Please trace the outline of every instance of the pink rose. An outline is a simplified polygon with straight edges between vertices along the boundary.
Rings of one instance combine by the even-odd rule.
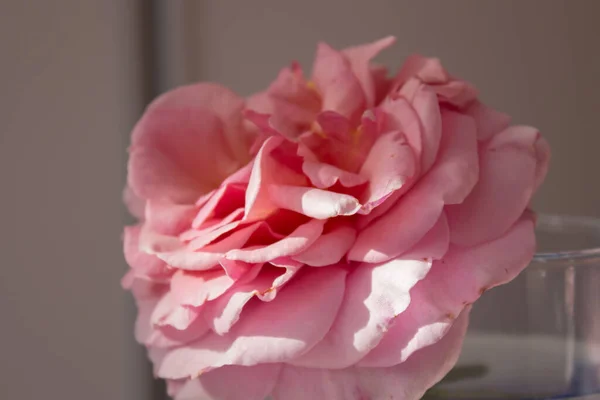
[[[319,45],[311,79],[307,81],[297,63],[283,70],[267,90],[245,101],[223,87],[204,83],[175,89],[153,101],[133,131],[130,152],[127,201],[140,217],[140,224],[125,228],[125,256],[131,268],[122,283],[134,293],[139,310],[135,337],[148,348],[157,376],[168,380],[170,393],[177,399],[262,400],[269,395],[278,400],[416,399],[448,372],[458,357],[471,305],[485,290],[513,279],[529,263],[535,248],[534,219],[527,205],[547,172],[549,146],[534,128],[509,125],[509,117],[484,107],[472,86],[447,74],[438,60],[412,56],[393,79],[387,78],[385,69],[372,65],[369,60],[394,41],[388,38],[339,52],[324,44]]]

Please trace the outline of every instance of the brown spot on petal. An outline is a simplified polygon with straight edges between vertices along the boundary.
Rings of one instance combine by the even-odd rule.
[[[264,295],[271,292],[275,290],[275,288],[273,287],[271,287],[261,292],[261,295]]]
[[[480,288],[479,293],[480,296],[484,294],[489,288],[485,287],[481,287],[483,288]]]
[[[457,317],[452,313],[447,313],[446,316],[446,318],[450,320],[453,320]]]
[[[195,374],[190,376],[191,380],[196,379],[202,375],[210,370],[212,368],[204,368],[200,370]]]

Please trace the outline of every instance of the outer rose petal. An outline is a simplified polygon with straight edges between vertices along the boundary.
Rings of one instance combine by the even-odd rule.
[[[456,321],[449,332],[437,343],[420,351],[404,363],[388,368],[358,368],[354,367],[333,370],[327,369],[294,367],[285,365],[273,392],[273,400],[416,400],[421,398],[425,391],[444,377],[455,364],[458,358],[468,323],[468,311],[464,311]]]
[[[544,181],[549,169],[549,164],[551,156],[551,152],[549,143],[542,137],[538,137],[534,145],[535,149],[537,163],[536,172],[536,178],[534,190],[535,191],[539,188]]]
[[[190,205],[183,205],[170,203],[166,203],[154,200],[149,200],[146,204],[145,212],[146,226],[156,232],[167,235],[177,235],[184,231],[191,223],[194,216],[197,211],[197,207]]]
[[[180,389],[175,397],[175,400],[262,400],[271,392],[280,373],[281,364],[265,364],[250,367],[232,366],[225,366],[208,372],[195,379],[187,381]]]
[[[450,233],[447,218],[445,213],[443,210],[436,224],[431,229],[415,246],[397,258],[408,260],[421,259],[426,258],[436,260],[442,259],[448,250],[450,243]]]
[[[184,307],[178,303],[172,291],[165,294],[157,304],[151,316],[150,321],[153,327],[164,327],[169,326],[179,330],[186,330],[192,323],[198,319],[199,313],[198,309],[190,307]],[[206,323],[204,323],[203,328],[206,332]]]
[[[445,204],[461,203],[478,180],[478,166],[477,143],[475,135],[475,127],[471,118],[452,112],[443,112],[444,134],[442,138],[441,153],[432,169],[394,206],[381,218],[375,221],[360,233],[355,244],[348,254],[350,260],[374,263],[386,261],[410,249],[430,230],[438,219]]]
[[[288,265],[281,265],[282,269],[285,268],[284,273],[276,273],[263,271],[256,279],[246,281],[245,279],[239,282],[230,290],[223,295],[205,305],[203,315],[212,331],[220,335],[228,333],[238,320],[243,309],[249,301],[256,296],[264,301],[272,301],[275,297],[279,289],[287,283],[298,271],[301,267],[292,263],[288,263]]]
[[[349,61],[355,75],[358,79],[366,99],[366,105],[368,108],[376,106],[378,80],[380,72],[378,71],[374,73],[370,61],[380,52],[394,43],[397,39],[393,36],[389,36],[369,44],[351,47],[343,50],[343,53]]]
[[[547,168],[548,156],[547,146],[536,130],[528,127],[512,127],[493,137],[481,154],[480,180],[463,203],[449,206],[447,211],[451,230],[451,241],[459,245],[473,245],[494,239],[502,235],[521,215],[528,205],[537,186],[545,174]]]
[[[305,352],[321,340],[330,328],[341,303],[345,285],[346,270],[333,266],[328,268],[306,269],[304,274],[290,282],[273,302],[257,304],[245,311],[245,317],[236,324],[226,337],[211,334],[195,343],[168,351],[156,358],[156,369],[157,375],[164,378],[177,379],[195,376],[204,369],[218,368],[224,365],[250,365],[288,361]],[[310,292],[314,296],[305,296]],[[318,307],[319,313],[313,313]]]
[[[131,151],[128,166],[128,183],[139,197],[147,199],[151,198],[175,203],[190,204],[203,193],[209,190],[216,182],[203,182],[202,178],[189,175],[187,170],[180,167],[159,150],[150,148],[138,148]],[[229,156],[224,156],[224,159],[229,159]]]
[[[218,84],[208,83],[198,83],[179,87],[158,97],[149,107],[149,109],[187,109],[200,108],[208,110],[222,121],[224,128],[224,132],[228,143],[237,159],[244,160],[248,158],[248,154],[247,150],[252,138],[250,134],[242,129],[242,111],[244,107],[244,99],[240,97],[229,89]]]
[[[474,118],[477,126],[477,135],[479,141],[486,141],[496,134],[504,130],[509,127],[511,120],[510,116],[492,109],[484,105],[480,101],[476,101],[467,108],[466,113]]]
[[[141,225],[124,227],[124,252],[125,258],[130,267],[134,277],[161,282],[166,281],[171,275],[171,269],[165,263],[154,255],[150,255],[140,251],[139,244],[139,240],[141,229]],[[131,287],[131,283],[124,282],[127,287]]]
[[[395,78],[397,84],[401,85],[407,82],[411,78],[415,77],[427,84],[436,85],[447,83],[450,79],[450,78],[447,72],[440,63],[439,59],[431,58],[427,58],[420,55],[411,55],[404,63]]]
[[[510,281],[527,265],[533,256],[535,249],[534,223],[530,214],[526,213],[518,223],[504,236],[494,241],[471,248],[452,247],[442,261],[435,262],[426,278],[418,283],[411,292],[411,303],[407,310],[396,319],[395,323],[381,342],[357,365],[369,367],[389,367],[405,361],[416,351],[437,341],[445,334],[454,319],[464,307],[476,301],[485,290]]]
[[[139,220],[144,220],[145,200],[136,195],[134,191],[128,186],[126,186],[123,192],[123,200],[127,208],[131,215],[135,217]]]
[[[313,348],[307,353],[288,362],[294,365],[318,368],[343,368],[353,365],[377,345],[396,317],[402,313],[411,302],[410,290],[420,280],[424,278],[431,266],[431,262],[410,260],[393,260],[380,265],[363,264],[355,267],[348,277],[346,294],[338,315],[328,334]]]
[[[138,196],[147,199],[165,200],[178,203],[192,203],[203,193],[218,185],[222,180],[242,165],[236,157],[241,157],[242,151],[238,149],[239,138],[235,141],[228,138],[228,131],[241,123],[241,108],[243,101],[226,89],[216,85],[201,84],[174,90],[162,96],[152,103],[134,129],[130,156],[128,182]]]
[[[236,281],[230,277],[222,270],[195,272],[189,272],[182,270],[178,270],[171,279],[171,290],[178,303],[184,306],[198,307],[202,305],[207,301],[213,300],[217,298],[230,288]]]
[[[432,87],[438,95],[442,101],[447,102],[457,107],[462,108],[471,104],[477,98],[477,92],[475,88],[467,82],[451,78],[438,59],[434,58],[426,58],[419,55],[413,55],[406,60],[395,79],[395,87],[400,88],[412,80],[417,79]]]
[[[196,319],[187,329],[182,331],[169,327],[157,327],[152,324],[151,319],[160,301],[166,294],[161,297],[146,299],[136,301],[138,312],[135,325],[135,336],[137,341],[147,346],[158,348],[167,348],[184,344],[197,339],[209,331],[208,324],[201,318]]]

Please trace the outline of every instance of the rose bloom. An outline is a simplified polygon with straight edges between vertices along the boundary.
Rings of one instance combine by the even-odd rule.
[[[487,289],[511,280],[528,264],[535,250],[534,218],[527,205],[546,174],[549,157],[548,144],[533,127],[511,126],[508,117],[481,104],[472,85],[449,75],[437,59],[411,56],[393,79],[370,59],[393,42],[392,37],[338,52],[325,44],[319,44],[310,80],[306,79],[298,64],[283,69],[269,88],[246,101],[222,86],[204,83],[181,87],[159,97],[148,108],[132,132],[126,201],[140,223],[125,228],[124,249],[130,268],[122,284],[133,291],[139,311],[135,337],[148,348],[156,376],[167,380],[169,393],[176,399],[261,400],[270,395],[274,400],[361,400],[417,399],[452,368],[459,354],[471,304]]]

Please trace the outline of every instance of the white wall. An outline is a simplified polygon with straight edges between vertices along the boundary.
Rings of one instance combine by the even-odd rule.
[[[124,177],[125,147],[128,133],[142,107],[138,34],[139,8],[137,1],[112,0],[102,1],[34,1],[4,0],[0,14],[0,398],[20,400],[121,400],[149,399],[150,374],[143,363],[143,355],[132,338],[133,312],[129,297],[119,286],[119,279],[125,270],[120,241],[124,213],[120,198]]]

